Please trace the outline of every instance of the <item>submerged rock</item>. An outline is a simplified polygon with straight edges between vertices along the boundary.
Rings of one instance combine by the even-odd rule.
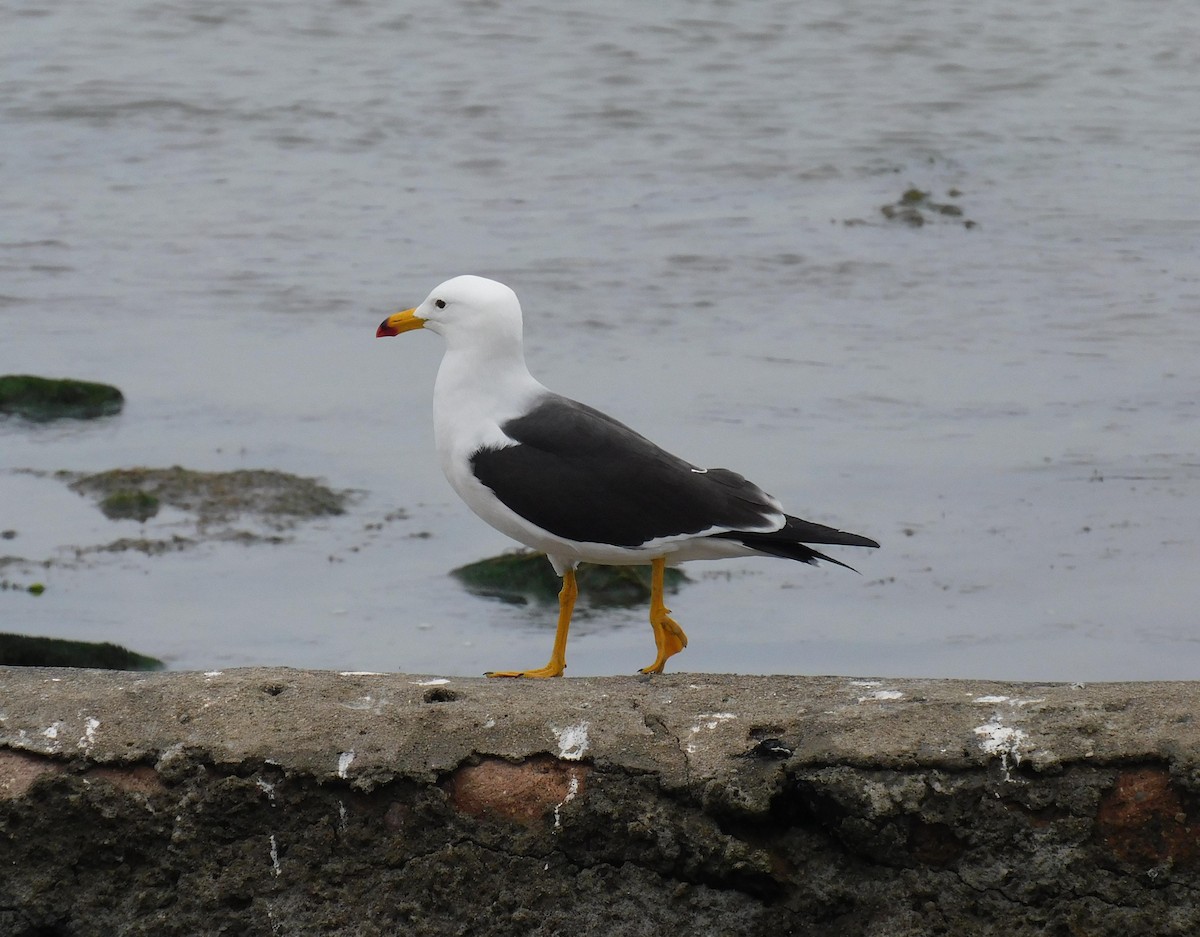
[[[109,519],[133,519],[144,522],[158,513],[160,503],[158,498],[147,492],[135,489],[121,489],[107,496],[100,502],[100,509]]]
[[[29,375],[1,375],[0,380],[0,414],[15,414],[30,420],[41,422],[64,418],[91,419],[117,413],[123,408],[124,398],[119,388],[106,384],[70,379],[52,379]]]
[[[200,528],[224,524],[241,515],[253,515],[275,530],[290,528],[302,520],[343,514],[351,492],[332,490],[316,480],[271,470],[239,470],[227,472],[203,472],[175,466],[168,468],[139,468],[117,469],[89,475],[58,473],[58,477],[68,479],[71,490],[94,497],[107,517],[146,519],[155,515],[162,504],[194,513]]]
[[[279,545],[289,542],[295,529],[306,523],[345,514],[348,506],[362,492],[332,489],[319,480],[271,470],[241,470],[226,472],[203,472],[175,466],[168,468],[124,468],[89,474],[61,470],[52,473],[34,469],[16,469],[16,473],[54,479],[91,500],[110,520],[136,520],[144,526],[133,535],[125,534],[109,542],[86,542],[60,545],[54,556],[40,560],[0,553],[0,569],[11,567],[31,575],[34,567],[71,567],[103,554],[136,552],[153,557],[191,549],[203,544],[221,542],[249,545]],[[16,530],[0,530],[0,542],[17,538]],[[0,578],[0,589],[16,587]]]
[[[13,666],[61,667],[143,671],[160,670],[166,665],[161,660],[137,653],[117,644],[106,642],[99,643],[5,633],[0,633],[0,665]]]
[[[502,554],[460,567],[450,571],[470,592],[516,604],[555,601],[563,581],[555,574],[544,553],[531,551],[517,551]],[[603,566],[584,563],[577,569],[577,582],[580,595],[595,605],[624,606],[642,604],[650,599],[650,566]],[[680,570],[668,567],[665,571],[664,584],[668,592],[675,592],[690,579]]]

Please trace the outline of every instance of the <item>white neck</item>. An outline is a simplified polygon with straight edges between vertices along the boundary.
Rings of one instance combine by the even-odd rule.
[[[481,446],[502,443],[500,425],[523,412],[532,400],[548,391],[528,372],[519,335],[507,340],[488,342],[449,342],[436,378],[433,402],[436,443],[444,467],[451,456],[468,457]]]

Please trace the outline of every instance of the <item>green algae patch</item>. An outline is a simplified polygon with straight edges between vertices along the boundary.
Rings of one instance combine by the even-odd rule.
[[[175,466],[168,468],[139,468],[116,469],[88,475],[61,473],[73,491],[95,498],[107,517],[145,520],[157,513],[162,504],[195,514],[199,528],[224,525],[243,515],[253,516],[275,530],[289,529],[301,521],[344,514],[351,492],[333,490],[314,479],[271,470],[239,470],[227,472],[204,472]]]
[[[516,604],[533,602],[548,603],[556,600],[563,581],[555,574],[544,552],[516,551],[492,557],[454,569],[450,573],[472,593]],[[576,577],[580,595],[596,606],[630,606],[646,603],[650,597],[650,566],[604,566],[584,563],[577,570]],[[666,591],[674,592],[690,579],[681,570],[667,567],[664,578]]]
[[[144,522],[158,513],[160,502],[158,498],[148,492],[136,489],[121,489],[103,498],[99,504],[101,510],[109,519],[131,519]]]
[[[29,375],[1,375],[0,380],[0,414],[14,414],[32,421],[45,422],[63,418],[92,419],[116,414],[123,408],[124,396],[118,388],[106,384],[70,379],[53,379]]]
[[[0,591],[10,591],[25,592],[32,596],[37,597],[43,595],[47,589],[43,582],[33,582],[28,585],[5,578],[0,578]],[[19,558],[11,557],[0,557],[0,567],[13,563],[20,563]]]
[[[39,667],[68,667],[139,671],[162,670],[166,665],[159,659],[138,653],[111,642],[88,642],[6,633],[0,633],[0,665]]]

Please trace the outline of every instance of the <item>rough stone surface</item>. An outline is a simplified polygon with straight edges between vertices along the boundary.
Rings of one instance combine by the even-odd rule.
[[[1107,935],[1200,933],[1200,684],[1021,685],[947,681],[693,675],[516,682],[256,669],[214,673],[145,673],[0,668],[0,933],[3,937],[185,935],[708,935]]]

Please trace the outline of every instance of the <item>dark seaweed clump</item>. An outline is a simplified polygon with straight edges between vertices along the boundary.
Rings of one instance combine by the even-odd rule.
[[[544,553],[528,551],[515,551],[492,557],[454,569],[451,574],[466,586],[470,592],[516,604],[554,601],[561,587],[561,580],[554,572]],[[577,582],[580,595],[594,605],[627,606],[647,602],[650,596],[650,567],[582,564],[577,571]],[[689,579],[682,571],[669,567],[665,572],[664,584],[667,591],[674,592]]]
[[[52,379],[29,375],[2,375],[0,379],[0,414],[15,414],[31,421],[44,422],[64,418],[91,419],[116,414],[123,408],[124,398],[119,388],[106,384],[70,379]]]
[[[145,671],[162,669],[165,665],[161,660],[132,651],[122,646],[108,642],[89,642],[5,633],[0,633],[0,665],[13,666],[66,667]]]
[[[881,206],[880,211],[887,220],[922,228],[927,222],[939,217],[960,220],[963,226],[968,229],[976,227],[976,222],[963,218],[963,209],[952,202],[940,202],[933,200],[931,193],[910,185],[897,202]],[[960,197],[962,193],[957,189],[950,189],[947,193],[947,197],[952,199]]]

